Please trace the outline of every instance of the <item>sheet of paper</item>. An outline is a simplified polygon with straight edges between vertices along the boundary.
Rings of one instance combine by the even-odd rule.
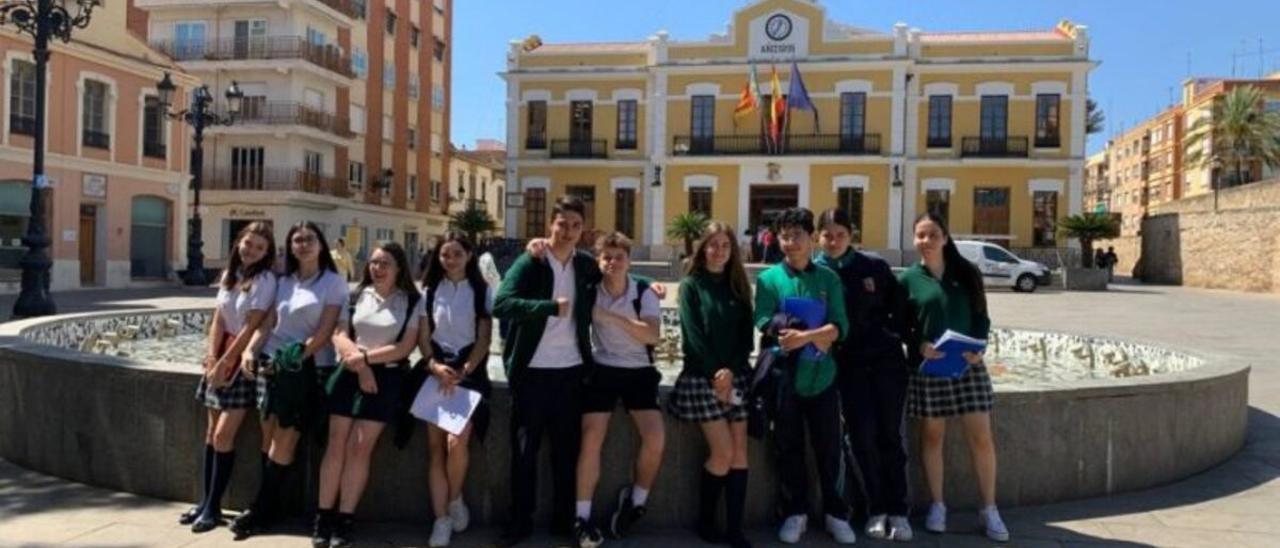
[[[428,377],[415,398],[410,411],[413,416],[436,425],[447,432],[457,435],[465,428],[472,415],[482,400],[481,394],[476,391],[456,386],[451,395],[447,396],[440,390],[440,385],[435,377]]]

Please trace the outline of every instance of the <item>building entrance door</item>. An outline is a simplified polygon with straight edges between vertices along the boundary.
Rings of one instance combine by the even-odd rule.
[[[798,187],[790,185],[762,185],[751,187],[749,195],[749,215],[748,219],[749,227],[735,227],[741,230],[758,227],[762,224],[771,223],[781,211],[798,205]]]
[[[79,228],[79,250],[80,280],[81,286],[90,286],[96,284],[96,241],[97,207],[92,205],[81,205]]]

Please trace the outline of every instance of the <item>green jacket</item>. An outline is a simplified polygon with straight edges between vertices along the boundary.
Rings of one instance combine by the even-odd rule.
[[[906,335],[909,358],[917,364],[921,359],[919,348],[923,341],[935,341],[949,329],[979,339],[987,339],[991,324],[989,316],[980,312],[968,293],[954,276],[951,269],[945,270],[941,279],[936,278],[921,264],[917,263],[900,274],[898,279],[906,294],[904,318],[908,324]]]
[[[797,271],[783,262],[773,266],[758,275],[754,309],[755,327],[763,331],[771,321],[774,314],[782,312],[784,300],[789,297],[806,297],[813,298],[826,302],[827,323],[834,324],[839,333],[836,343],[844,339],[849,330],[842,283],[835,271],[811,262],[803,271]],[[797,395],[807,397],[815,396],[830,387],[834,381],[836,369],[833,352],[837,346],[833,344],[833,348],[816,361],[799,358],[794,377],[794,384]]]
[[[506,274],[495,296],[493,313],[495,317],[509,321],[509,329],[503,349],[504,368],[509,382],[514,381],[528,366],[539,345],[546,328],[547,319],[558,314],[558,306],[553,298],[554,274],[546,259],[535,259],[526,253],[519,256]],[[575,278],[575,296],[572,314],[575,322],[578,348],[584,364],[592,364],[589,332],[597,287],[602,277],[595,260],[586,252],[575,250],[572,260]]]
[[[753,347],[750,305],[735,298],[726,275],[701,271],[687,276],[681,281],[678,299],[684,361],[682,372],[709,378],[720,368],[728,368],[738,377],[749,373],[749,358]]]

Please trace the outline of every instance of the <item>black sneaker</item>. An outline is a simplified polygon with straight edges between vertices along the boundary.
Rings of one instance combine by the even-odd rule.
[[[573,524],[573,537],[575,541],[575,548],[597,548],[603,544],[603,536],[599,529],[588,521],[578,517]]]
[[[346,514],[338,513],[333,519],[330,532],[329,545],[332,548],[341,548],[351,546],[354,542],[351,532],[354,522],[354,517],[350,514]]]
[[[611,517],[609,525],[609,533],[613,538],[620,539],[628,535],[633,524],[647,513],[646,506],[634,506],[631,496],[632,490],[630,486],[625,486],[620,489],[618,496],[618,505]]]
[[[331,543],[332,531],[332,520],[331,511],[327,510],[318,510],[314,518],[313,531],[311,541],[313,548],[329,548]]]

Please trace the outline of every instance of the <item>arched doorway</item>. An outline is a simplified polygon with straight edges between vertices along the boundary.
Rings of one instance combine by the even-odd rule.
[[[131,274],[132,278],[165,278],[169,272],[168,260],[170,225],[170,202],[162,198],[151,196],[137,196],[132,199],[130,250]]]
[[[7,282],[20,280],[21,272],[19,261],[26,251],[21,241],[25,235],[30,214],[29,207],[31,196],[31,182],[27,180],[0,181],[0,281]]]

